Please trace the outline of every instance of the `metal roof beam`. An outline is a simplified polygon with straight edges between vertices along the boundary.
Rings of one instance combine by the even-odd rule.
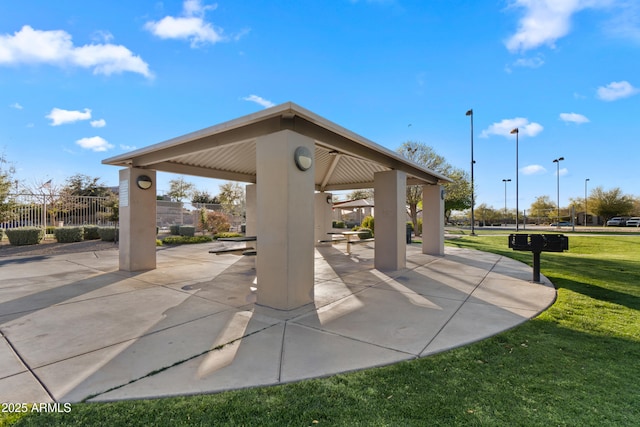
[[[254,175],[235,172],[188,165],[171,162],[163,162],[154,164],[152,168],[159,171],[183,174],[205,177],[224,180],[237,181],[251,183],[256,183],[256,176]]]

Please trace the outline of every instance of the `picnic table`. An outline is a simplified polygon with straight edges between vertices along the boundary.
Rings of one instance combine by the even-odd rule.
[[[217,255],[226,254],[241,254],[247,256],[252,256],[257,254],[256,248],[248,246],[246,247],[218,248],[209,250],[209,252]],[[257,241],[257,236],[243,236],[239,237],[218,238],[217,240],[220,242],[248,242]]]
[[[362,231],[358,230],[359,231],[345,231],[337,233],[328,233],[331,234],[338,234],[344,236],[347,246],[347,254],[351,254],[351,244],[357,243],[361,243],[373,241],[373,239],[360,239],[359,235],[371,233],[367,230]],[[358,240],[355,240],[354,236],[358,236]]]

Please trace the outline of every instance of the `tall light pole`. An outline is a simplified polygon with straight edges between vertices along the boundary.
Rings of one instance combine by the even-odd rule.
[[[587,184],[589,180],[591,179],[587,178],[585,180],[585,205],[584,222],[585,228],[587,225],[587,213],[588,209],[587,208],[588,204],[587,197]]]
[[[505,205],[504,209],[505,221],[506,223],[507,213],[507,182],[511,182],[511,179],[502,179],[503,183],[504,181],[505,193]]]
[[[557,164],[557,228],[561,227],[560,226],[560,198],[559,194],[560,190],[559,183],[559,172],[560,162],[564,160],[565,160],[563,156],[553,160],[553,162]]]
[[[473,139],[474,135],[473,128],[473,109],[469,109],[466,113],[466,116],[470,116],[470,122],[471,144],[471,206],[471,235],[475,235],[475,228],[474,205],[474,163],[475,165],[474,154]]]
[[[518,177],[519,173],[518,172],[519,168],[518,163],[518,155],[519,133],[519,128],[515,128],[509,132],[516,135],[516,231],[519,231],[519,208],[518,204],[519,200],[519,186]]]

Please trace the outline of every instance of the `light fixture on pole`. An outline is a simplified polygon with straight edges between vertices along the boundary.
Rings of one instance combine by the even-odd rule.
[[[505,207],[504,209],[505,221],[506,223],[507,213],[507,182],[511,182],[511,179],[502,179],[503,183],[504,181],[505,193]]]
[[[565,160],[563,156],[553,160],[553,162],[557,164],[557,219],[556,223],[558,228],[560,227],[560,210],[559,181],[559,170],[560,162],[564,160]]]
[[[519,128],[516,127],[509,132],[516,135],[516,231],[520,230],[519,229],[519,209],[518,202],[519,196],[518,191],[519,193],[518,170],[519,169],[518,162],[518,154],[519,132]]]
[[[466,116],[470,116],[470,121],[471,143],[471,235],[475,235],[475,228],[474,205],[474,166],[475,162],[474,157],[474,152],[473,139],[474,135],[473,128],[473,109],[469,109],[466,113]]]
[[[588,207],[587,192],[587,182],[591,180],[588,178],[586,178],[585,181],[585,205],[584,222],[585,228],[587,225],[587,214],[588,210],[587,205]]]

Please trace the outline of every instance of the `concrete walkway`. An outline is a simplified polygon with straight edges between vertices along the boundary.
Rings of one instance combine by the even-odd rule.
[[[557,292],[544,276],[542,284],[531,283],[531,267],[497,255],[448,247],[444,258],[422,255],[417,245],[407,247],[407,269],[386,274],[373,268],[373,248],[367,244],[355,245],[350,256],[345,254],[343,245],[316,249],[316,303],[291,312],[281,312],[254,305],[254,258],[230,255],[214,256],[207,251],[219,243],[158,249],[158,269],[135,274],[117,271],[117,250],[50,256],[0,258],[0,402],[100,401],[211,392],[252,386],[276,384],[398,362],[440,352],[494,335],[532,318],[553,303]]]

